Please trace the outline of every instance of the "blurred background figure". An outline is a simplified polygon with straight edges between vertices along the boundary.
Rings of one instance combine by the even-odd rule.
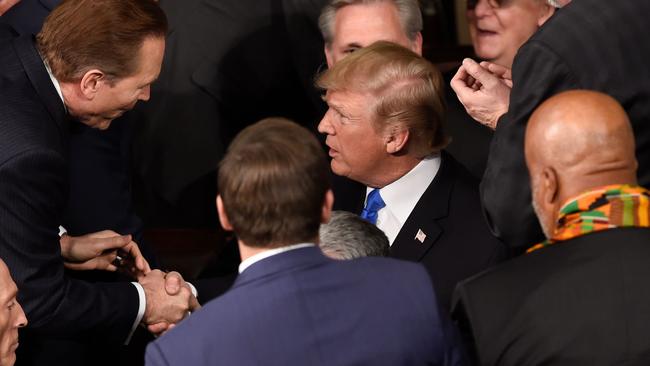
[[[0,366],[13,366],[17,358],[15,352],[19,343],[18,329],[23,327],[28,323],[24,312],[16,297],[18,290],[14,282],[4,261],[0,259],[0,306],[2,310],[0,313]]]
[[[467,0],[467,10],[466,15],[473,47],[477,57],[482,60],[489,61],[510,68],[518,49],[554,14],[555,9],[553,0]]]
[[[323,253],[329,257],[335,259],[351,259],[369,256],[388,256],[390,250],[388,239],[384,233],[374,225],[363,219],[357,215],[346,211],[333,211],[330,220],[325,224],[321,224],[319,232],[320,239],[319,246]]]
[[[510,68],[515,55],[522,44],[530,38],[555,12],[555,7],[551,5],[554,0],[467,0],[466,16],[474,52],[477,58]],[[448,108],[447,117],[447,127],[452,140],[448,148],[449,152],[468,168],[472,174],[478,178],[482,177],[486,167],[488,154],[493,133],[491,129],[478,123],[471,117],[467,113],[449,84],[458,67],[454,67],[443,74],[446,82],[446,100]]]

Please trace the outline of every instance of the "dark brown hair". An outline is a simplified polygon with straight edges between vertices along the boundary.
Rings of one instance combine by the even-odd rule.
[[[90,69],[97,68],[106,74],[109,81],[132,75],[137,71],[139,51],[146,37],[165,37],[167,30],[167,18],[155,0],[65,0],[53,10],[45,20],[42,30],[37,36],[37,47],[57,79],[63,82],[77,81]]]
[[[224,208],[235,233],[246,245],[254,247],[276,247],[314,240],[318,235],[323,203],[329,186],[328,163],[322,148],[313,134],[303,127],[283,118],[268,118],[248,127],[238,134],[229,147],[226,155],[220,164],[218,176],[218,185]]]

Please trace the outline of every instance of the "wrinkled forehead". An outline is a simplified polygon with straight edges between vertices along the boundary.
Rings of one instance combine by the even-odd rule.
[[[15,297],[17,292],[17,287],[13,280],[7,267],[4,263],[0,263],[0,301],[5,302]]]
[[[333,32],[334,38],[333,43],[339,46],[354,46],[359,48],[367,46],[379,40],[384,40],[408,46],[408,39],[400,22],[397,10],[391,2],[377,2],[379,3],[361,4],[355,4],[346,6],[337,10],[334,22]]]

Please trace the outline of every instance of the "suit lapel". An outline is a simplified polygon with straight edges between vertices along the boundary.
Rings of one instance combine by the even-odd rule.
[[[15,49],[21,61],[29,79],[37,93],[43,102],[52,118],[58,124],[63,141],[67,141],[67,136],[69,125],[69,121],[63,104],[35,47],[33,37],[19,37],[15,39],[14,44]]]
[[[413,261],[420,261],[431,248],[442,234],[444,229],[436,221],[447,216],[450,197],[453,185],[453,166],[448,154],[443,151],[441,155],[441,166],[435,178],[427,188],[406,221],[391,247],[391,257]]]

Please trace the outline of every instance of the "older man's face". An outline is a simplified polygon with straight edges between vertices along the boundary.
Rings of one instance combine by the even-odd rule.
[[[27,324],[27,320],[22,308],[16,299],[17,288],[9,273],[7,266],[0,259],[0,355],[0,366],[10,366],[14,364],[16,360],[15,352],[18,346],[18,328],[25,326]]]
[[[78,118],[81,122],[91,127],[103,130],[108,128],[113,120],[119,117],[129,110],[133,109],[138,101],[148,101],[150,96],[150,86],[157,78],[160,72],[165,46],[165,39],[161,37],[149,37],[144,40],[138,56],[138,68],[134,74],[117,80],[114,84],[103,82],[91,102],[82,110],[75,108],[76,106],[68,104],[68,109],[71,115]]]
[[[476,0],[468,7],[466,16],[468,20],[470,33],[475,52],[479,57],[507,67],[511,67],[515,55],[520,47],[536,32],[540,25],[545,21],[549,7],[545,2],[536,0],[500,0],[501,5],[492,6],[488,0]]]
[[[318,127],[318,131],[327,135],[326,143],[329,148],[329,154],[332,159],[331,164],[332,171],[338,175],[345,176],[367,185],[371,185],[382,162],[388,155],[384,138],[372,125],[373,112],[370,107],[373,101],[371,96],[347,91],[328,91],[325,98],[329,108]]]
[[[391,2],[384,1],[368,4],[357,4],[345,6],[337,11],[333,27],[334,38],[331,45],[324,47],[329,68],[348,54],[380,40],[388,41],[399,44],[421,55],[421,38],[417,41],[411,41],[404,32],[400,24],[397,9]]]

